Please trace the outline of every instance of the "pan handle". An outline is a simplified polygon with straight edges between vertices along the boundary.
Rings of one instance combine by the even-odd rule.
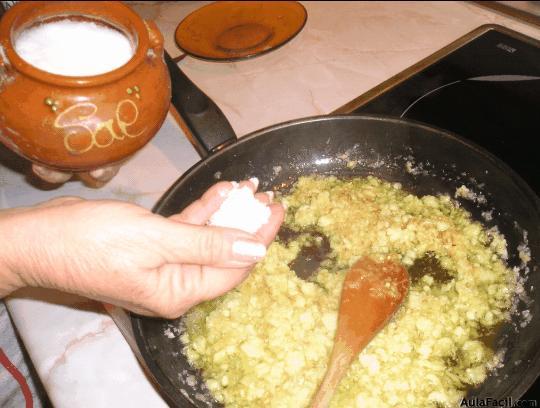
[[[171,77],[172,99],[172,104],[179,115],[181,120],[185,125],[184,130],[202,158],[206,157],[214,152],[219,150],[237,140],[236,136],[232,127],[219,107],[190,80],[179,68],[166,51],[164,54],[165,61]]]

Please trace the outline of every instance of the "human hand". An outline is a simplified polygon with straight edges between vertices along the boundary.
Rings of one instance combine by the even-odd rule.
[[[100,187],[112,179],[118,172],[122,164],[115,164],[117,165],[106,166],[90,171],[82,173],[77,173],[78,177],[86,184],[92,187]],[[32,172],[41,179],[49,183],[56,184],[63,184],[73,177],[74,173],[60,171],[34,163],[32,163]]]
[[[270,204],[271,197],[264,193],[255,194],[258,199],[268,204],[271,211],[270,220],[254,235],[235,229],[206,226],[207,221],[225,199],[226,191],[233,186],[228,182],[220,182],[180,213],[167,219],[136,205],[118,201],[89,201],[76,198],[61,198],[33,207],[10,210],[0,216],[0,234],[7,239],[0,251],[0,263],[4,260],[4,269],[11,272],[11,279],[0,288],[4,295],[19,286],[38,286],[58,289],[114,304],[144,315],[156,315],[172,318],[177,317],[196,304],[223,294],[243,281],[255,263],[264,256],[265,249],[275,237],[284,217],[284,210],[280,204]],[[247,181],[241,183],[255,190],[256,186]]]

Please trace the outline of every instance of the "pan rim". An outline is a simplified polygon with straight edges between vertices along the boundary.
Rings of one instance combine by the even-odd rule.
[[[301,125],[305,123],[340,120],[367,120],[398,123],[412,125],[416,127],[433,131],[448,139],[453,140],[473,150],[477,153],[485,157],[503,171],[510,175],[513,181],[522,190],[535,206],[536,211],[540,213],[540,198],[524,179],[504,161],[496,156],[485,148],[466,138],[457,134],[442,128],[419,121],[408,119],[404,119],[389,115],[361,114],[340,114],[336,115],[318,115],[305,117],[291,120],[268,126],[252,132],[238,139],[219,150],[200,160],[185,171],[163,194],[153,207],[152,212],[159,213],[163,207],[164,203],[176,188],[184,182],[191,174],[196,172],[199,168],[207,165],[210,161],[231,150],[237,149],[240,145],[274,130]]]

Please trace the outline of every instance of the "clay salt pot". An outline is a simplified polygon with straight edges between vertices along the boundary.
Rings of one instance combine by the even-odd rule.
[[[153,22],[143,20],[128,7],[119,2],[95,2],[75,1],[71,2],[22,2],[15,5],[5,14],[0,22],[0,141],[13,151],[33,162],[61,171],[82,172],[119,162],[133,154],[147,143],[157,132],[164,120],[168,111],[171,93],[169,76],[163,58],[163,37]],[[39,69],[23,60],[15,50],[15,42],[20,34],[26,29],[62,19],[77,21],[88,21],[121,31],[129,40],[134,52],[130,60],[120,67],[99,75],[89,76],[67,76],[55,74]]]

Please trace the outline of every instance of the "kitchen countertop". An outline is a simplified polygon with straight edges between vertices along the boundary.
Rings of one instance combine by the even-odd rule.
[[[500,24],[540,40],[540,27],[520,22],[466,2],[303,2],[308,12],[308,21],[302,32],[282,48],[255,59],[232,63],[211,63],[187,57],[179,63],[183,71],[220,106],[239,136],[272,124],[300,117],[328,113],[482,24]],[[167,406],[145,376],[119,329],[101,304],[78,297],[47,290],[27,289],[9,297],[7,305],[38,373],[55,407],[106,407],[110,406],[155,407]],[[89,198],[113,198],[131,201],[150,208],[173,181],[199,158],[170,115],[156,137],[121,169],[117,177],[101,190],[89,189],[76,182],[71,182],[57,190],[48,191],[36,189],[20,171],[17,163],[9,164],[0,156],[0,208],[32,204],[60,195],[77,195]],[[128,2],[142,17],[154,19],[166,38],[166,48],[173,57],[182,54],[174,42],[174,31],[179,21],[190,12],[208,2]],[[106,307],[123,330],[126,316],[116,308]]]

